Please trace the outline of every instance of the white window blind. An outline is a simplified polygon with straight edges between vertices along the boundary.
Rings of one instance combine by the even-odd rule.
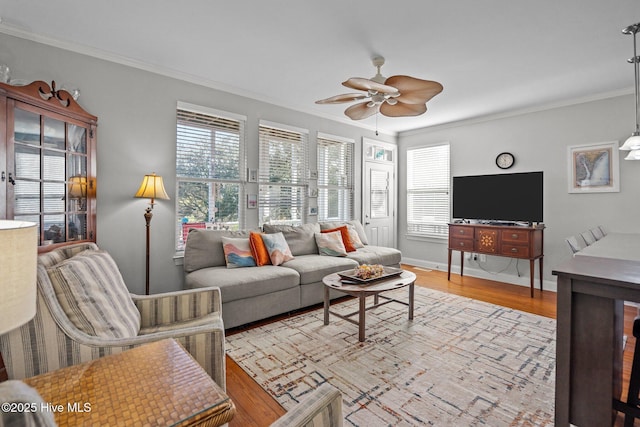
[[[179,107],[177,111],[176,162],[176,170],[178,193],[176,218],[177,237],[176,249],[183,250],[189,228],[238,229],[244,226],[243,186],[245,165],[244,120],[220,115],[215,115],[203,108],[204,113],[193,108],[183,109]]]
[[[450,186],[449,149],[449,144],[441,144],[432,146],[407,150],[407,234],[414,235],[440,237],[446,237],[448,233],[448,224],[450,220],[450,203],[449,190]]]
[[[261,122],[259,128],[259,224],[269,223],[297,225],[304,223],[306,219],[306,194],[308,183],[307,175],[308,171],[308,132],[301,130],[295,130],[284,125],[268,124]]]
[[[318,190],[318,220],[323,221],[346,221],[352,219],[354,199],[353,192],[354,144],[353,140],[346,140],[328,135],[318,134],[317,140]]]

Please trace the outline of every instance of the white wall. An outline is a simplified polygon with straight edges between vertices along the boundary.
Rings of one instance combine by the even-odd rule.
[[[78,102],[89,112],[98,116],[98,166],[97,179],[98,199],[97,243],[114,257],[130,290],[135,293],[144,293],[145,267],[145,222],[143,216],[148,201],[132,198],[145,173],[155,172],[163,176],[170,201],[161,200],[155,205],[151,227],[151,274],[150,281],[152,293],[181,289],[183,284],[182,267],[174,264],[175,168],[176,107],[179,100],[247,116],[248,167],[258,167],[258,121],[262,119],[308,129],[311,143],[311,169],[315,168],[315,136],[318,131],[354,139],[356,143],[356,176],[360,176],[362,136],[395,143],[395,138],[388,135],[375,136],[373,131],[321,118],[133,68],[10,36],[0,34],[0,61],[9,65],[15,79],[55,81],[59,87],[65,82],[74,82],[82,91]],[[258,225],[257,210],[248,210],[248,228]],[[359,217],[361,195],[357,188],[355,213]],[[247,191],[257,193],[257,186],[251,183]]]
[[[556,279],[550,272],[561,262],[571,257],[563,238],[601,224],[609,231],[640,232],[640,223],[637,219],[640,212],[640,161],[623,161],[626,152],[620,152],[620,193],[569,194],[567,190],[567,146],[619,140],[624,141],[634,129],[634,96],[628,95],[498,119],[465,123],[407,132],[399,136],[400,171],[405,171],[407,148],[448,141],[451,148],[451,176],[502,173],[495,164],[497,154],[504,151],[513,152],[517,162],[508,172],[544,171],[544,222],[546,226],[544,238],[544,277],[552,286]],[[406,176],[400,172],[399,181],[399,245],[404,257],[434,268],[447,269],[447,241],[438,242],[421,240],[411,240],[406,237]],[[498,257],[488,257],[487,263],[481,265],[490,272],[483,271],[478,263],[465,261],[465,273],[497,280],[528,285],[529,261],[519,261],[519,269],[522,276],[518,279],[515,262],[501,274],[493,274],[509,265],[510,259]],[[459,267],[459,252],[454,252],[455,265]]]

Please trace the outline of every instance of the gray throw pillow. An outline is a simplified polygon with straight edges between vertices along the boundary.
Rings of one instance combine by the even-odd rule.
[[[315,238],[315,233],[320,233],[320,226],[316,223],[309,223],[299,226],[264,224],[263,229],[265,233],[270,234],[281,232],[284,236],[293,256],[313,254],[319,254]]]

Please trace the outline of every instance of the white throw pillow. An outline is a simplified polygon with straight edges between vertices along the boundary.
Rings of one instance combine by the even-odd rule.
[[[323,233],[315,233],[315,237],[316,243],[318,247],[320,255],[335,256],[346,256],[347,252],[343,242],[342,235],[340,231],[333,231],[335,232]]]

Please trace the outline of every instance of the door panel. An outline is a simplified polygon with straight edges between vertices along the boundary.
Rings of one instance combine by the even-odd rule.
[[[395,201],[395,187],[394,166],[393,164],[365,161],[363,191],[363,213],[365,230],[371,245],[393,247],[395,246],[395,209],[394,205]]]

